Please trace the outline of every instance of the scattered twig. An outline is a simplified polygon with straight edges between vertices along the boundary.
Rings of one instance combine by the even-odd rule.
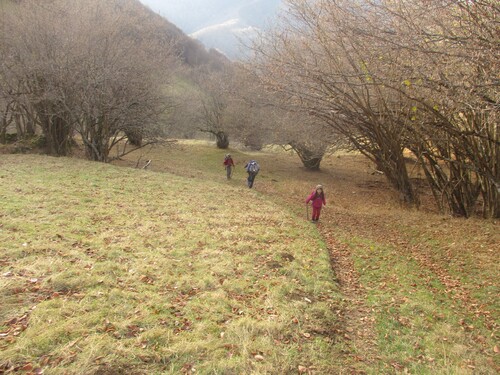
[[[152,160],[147,160],[145,165],[144,165],[142,169],[146,169],[144,170],[148,169],[149,165],[150,166]]]

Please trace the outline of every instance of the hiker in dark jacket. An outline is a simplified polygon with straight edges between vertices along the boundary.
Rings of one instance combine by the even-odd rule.
[[[223,165],[225,166],[227,177],[227,179],[230,179],[232,175],[233,168],[235,165],[233,160],[230,154],[226,154],[224,160]]]
[[[248,174],[247,183],[248,187],[251,188],[253,187],[254,180],[260,169],[260,167],[258,163],[254,160],[250,160],[245,166],[244,168],[245,168]]]
[[[326,203],[325,196],[324,194],[323,187],[322,185],[317,185],[316,187],[308,197],[306,200],[307,205],[310,201],[312,205],[312,222],[318,222],[320,215],[322,206],[327,204]]]

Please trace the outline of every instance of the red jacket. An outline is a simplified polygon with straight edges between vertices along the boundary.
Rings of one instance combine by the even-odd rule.
[[[224,160],[223,164],[226,166],[234,166],[234,162],[232,158],[228,158]]]
[[[306,200],[306,203],[310,203],[308,202],[312,201],[312,206],[316,208],[320,208],[323,206],[321,205],[326,205],[326,201],[323,193],[323,196],[320,195],[316,196],[316,190],[314,190],[309,196]]]

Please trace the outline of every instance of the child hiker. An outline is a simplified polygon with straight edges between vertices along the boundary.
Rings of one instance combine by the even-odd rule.
[[[226,154],[224,160],[223,165],[225,166],[227,177],[227,179],[230,179],[232,175],[232,169],[235,165],[233,160],[230,154]]]
[[[323,205],[326,205],[325,194],[324,196],[323,186],[321,185],[317,185],[314,191],[310,194],[306,200],[306,206],[310,201],[312,204],[312,222],[318,222],[320,215],[321,209]]]

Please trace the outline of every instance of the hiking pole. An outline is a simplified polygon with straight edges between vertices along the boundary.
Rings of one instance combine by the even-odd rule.
[[[308,208],[309,206],[306,202],[306,217],[308,221],[309,219],[309,213],[308,210],[309,212]]]

